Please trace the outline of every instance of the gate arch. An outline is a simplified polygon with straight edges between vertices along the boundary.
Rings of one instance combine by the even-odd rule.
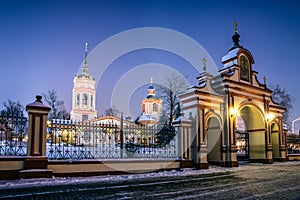
[[[271,137],[272,149],[273,149],[272,156],[274,160],[274,158],[278,158],[280,157],[279,142],[279,125],[274,119],[271,123],[271,127],[270,125],[271,131]]]
[[[218,164],[221,162],[222,158],[221,150],[222,142],[222,133],[221,120],[220,116],[215,113],[211,112],[210,112],[206,115],[205,122],[205,139],[207,146],[208,151],[207,156],[207,160],[209,163],[213,163]]]
[[[246,131],[249,135],[248,145],[249,149],[249,154],[248,156],[250,160],[255,161],[261,161],[266,159],[266,125],[265,118],[261,109],[254,104],[246,104],[241,106],[238,113],[240,117],[244,120]]]

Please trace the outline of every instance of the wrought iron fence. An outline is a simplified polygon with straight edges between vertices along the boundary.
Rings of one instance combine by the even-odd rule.
[[[178,158],[176,133],[174,128],[172,127],[158,125],[152,126],[144,126],[132,124],[123,125],[123,122],[118,125],[114,124],[103,124],[95,122],[75,122],[68,120],[52,120],[48,125],[47,150],[47,157],[52,160],[59,159],[111,159],[134,158]]]
[[[287,141],[286,139],[287,147],[288,154],[300,154],[300,135],[296,135],[295,134],[291,135],[287,135]]]
[[[27,147],[27,135],[25,131],[27,126],[27,118],[22,115],[24,114],[17,115],[13,115],[5,113],[0,113],[0,155],[11,156],[24,156],[26,155]]]

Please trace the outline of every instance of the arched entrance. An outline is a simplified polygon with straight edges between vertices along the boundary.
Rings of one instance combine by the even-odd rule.
[[[238,161],[249,160],[249,134],[248,134],[244,120],[239,114],[236,119],[236,139],[237,153],[237,157]]]
[[[273,160],[274,158],[278,158],[280,157],[279,146],[279,127],[277,123],[276,122],[272,122],[271,125],[271,137],[273,153],[272,154]]]
[[[247,157],[252,161],[256,161],[260,162],[266,159],[266,150],[265,145],[266,147],[265,130],[265,122],[261,111],[256,107],[252,105],[243,106],[241,110],[240,108],[239,116],[243,120],[245,128],[245,131],[244,131],[246,139],[246,144],[245,145],[247,149],[248,153]],[[240,134],[236,134],[236,141],[239,141],[237,137]],[[248,140],[247,142],[247,138],[248,136]]]
[[[215,117],[213,116],[209,118],[207,122],[207,126],[206,135],[208,152],[207,157],[207,161],[210,163],[220,163],[221,159],[221,129],[219,120]]]

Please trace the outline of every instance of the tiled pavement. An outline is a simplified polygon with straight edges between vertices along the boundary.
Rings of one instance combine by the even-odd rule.
[[[188,170],[137,175],[109,176],[82,178],[56,179],[41,179],[10,181],[0,181],[0,198],[5,199],[104,199],[300,199],[300,162],[287,162],[285,163],[275,163],[271,165],[245,163],[241,163],[239,168],[230,168],[212,167],[208,170]]]

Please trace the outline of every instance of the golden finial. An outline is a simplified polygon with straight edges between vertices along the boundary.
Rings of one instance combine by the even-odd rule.
[[[237,28],[237,24],[238,25],[236,21],[233,21],[234,29],[234,33],[237,33],[238,32]]]
[[[202,60],[203,66],[203,71],[206,72],[206,65],[207,61],[205,57],[204,56]]]
[[[265,76],[263,77],[264,83],[265,86],[266,84],[267,78]]]

